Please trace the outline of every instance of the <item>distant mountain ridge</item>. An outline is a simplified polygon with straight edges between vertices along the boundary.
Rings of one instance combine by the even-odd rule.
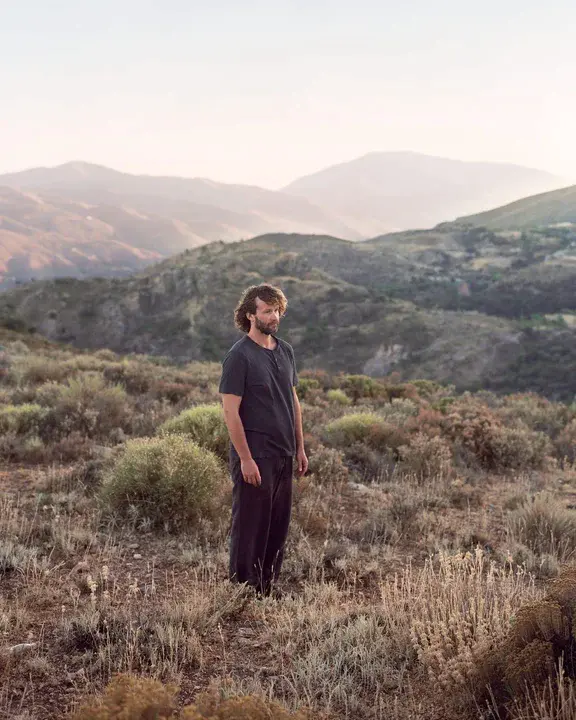
[[[522,195],[527,187],[555,185],[556,179],[547,173],[514,166],[453,161],[410,153],[374,153],[354,161],[329,168],[295,182],[280,192],[252,186],[220,183],[207,179],[135,175],[84,162],[72,162],[53,168],[37,168],[0,176],[0,289],[33,279],[67,276],[84,277],[95,275],[114,276],[130,274],[155,261],[213,241],[231,242],[276,232],[337,236],[349,240],[361,240],[400,227],[429,226],[471,210],[477,210]]]
[[[412,152],[375,152],[345,163],[338,164],[297,180],[283,188],[284,191],[307,199],[356,228],[367,237],[397,230],[427,228],[469,213],[461,208],[488,209],[519,198],[566,185],[563,180],[547,172],[510,164],[482,162],[471,162],[435,157]]]

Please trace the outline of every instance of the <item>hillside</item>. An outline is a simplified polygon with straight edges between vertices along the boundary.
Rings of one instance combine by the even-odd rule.
[[[541,171],[508,164],[457,161],[409,152],[376,152],[348,162],[333,166],[297,180],[285,187],[284,191],[307,199],[354,227],[367,237],[387,232],[409,228],[427,228],[469,213],[478,212],[535,193],[553,189],[565,184],[561,179]]]
[[[65,275],[75,277],[128,274],[157,260],[212,241],[234,241],[268,232],[332,233],[358,240],[359,234],[304,199],[255,187],[216,183],[209,180],[136,176],[85,163],[70,163],[56,168],[43,168],[0,176],[0,288],[10,287],[18,282]]]
[[[248,285],[266,280],[283,286],[291,304],[281,334],[294,344],[303,367],[352,372],[382,376],[398,369],[404,378],[426,377],[465,388],[492,387],[499,390],[536,389],[552,397],[569,397],[576,392],[576,331],[554,318],[525,326],[516,318],[478,312],[476,292],[468,296],[457,278],[466,268],[446,254],[428,256],[398,238],[359,244],[328,237],[288,235],[271,235],[236,244],[217,243],[188,251],[129,278],[84,280],[65,279],[31,285],[0,295],[0,320],[11,327],[33,327],[48,338],[87,348],[107,347],[116,351],[166,355],[179,361],[220,359],[237,336],[231,314],[241,291]],[[458,248],[471,239],[459,229],[442,230]],[[493,280],[493,273],[474,270],[478,277]],[[527,356],[538,358],[525,367]],[[465,312],[457,302],[471,305]],[[425,242],[434,243],[437,231]],[[440,256],[440,266],[431,261]]]
[[[474,225],[480,225],[495,229],[511,229],[535,227],[539,227],[563,223],[576,224],[576,186],[572,186],[531,196],[489,211],[462,218],[458,221]]]
[[[522,195],[562,184],[549,174],[513,166],[457,162],[410,153],[374,153],[356,161],[331,168],[297,181],[280,192],[252,186],[220,183],[201,178],[158,177],[125,173],[89,163],[73,162],[51,168],[38,168],[0,176],[0,290],[29,280],[55,277],[120,276],[139,270],[154,261],[214,241],[232,242],[274,232],[331,235],[355,241],[396,228],[429,226],[455,216],[493,206]]]

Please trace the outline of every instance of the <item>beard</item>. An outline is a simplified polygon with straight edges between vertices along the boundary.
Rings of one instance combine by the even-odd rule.
[[[257,330],[263,334],[270,335],[274,333],[278,329],[278,324],[274,322],[270,323],[265,323],[256,318],[255,323]]]

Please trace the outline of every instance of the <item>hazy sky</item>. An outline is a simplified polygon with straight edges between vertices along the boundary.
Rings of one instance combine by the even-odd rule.
[[[303,174],[377,150],[412,150],[461,159],[507,161],[546,169],[576,182],[576,54],[576,2],[572,0],[403,0],[51,0],[0,0],[0,172],[83,159],[131,172],[193,176],[278,187]]]

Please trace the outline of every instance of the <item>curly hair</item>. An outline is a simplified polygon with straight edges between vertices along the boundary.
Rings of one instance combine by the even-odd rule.
[[[257,298],[270,305],[274,305],[278,307],[281,317],[285,314],[288,303],[286,298],[281,289],[268,284],[263,284],[255,286],[251,286],[245,290],[234,312],[234,320],[237,328],[246,333],[250,331],[251,324],[247,317],[247,314],[256,314],[256,302]]]

